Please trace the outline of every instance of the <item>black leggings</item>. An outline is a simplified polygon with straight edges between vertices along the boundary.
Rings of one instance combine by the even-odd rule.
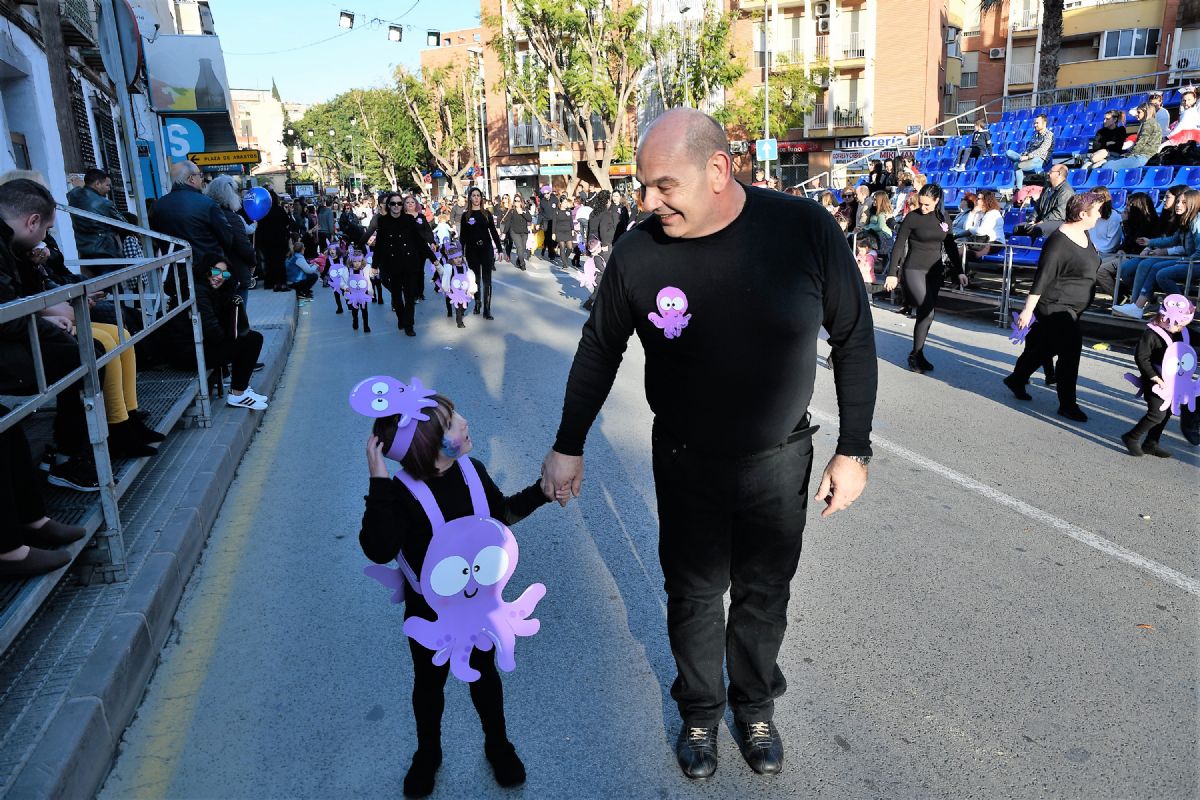
[[[258,360],[264,340],[262,334],[254,330],[248,330],[239,334],[236,339],[229,339],[206,346],[205,351],[206,365],[210,367],[227,363],[231,364],[230,389],[236,391],[241,391],[248,388],[253,369]]]
[[[432,749],[440,751],[441,724],[445,703],[444,688],[449,672],[449,664],[438,666],[432,663],[433,653],[409,637],[414,673],[412,698],[418,750]],[[470,665],[481,673],[481,678],[468,684],[471,697],[480,719],[486,742],[498,744],[507,740],[506,723],[504,713],[502,683],[495,664],[494,651],[483,652],[477,649],[471,652]]]
[[[903,282],[906,295],[910,303],[916,310],[916,318],[913,337],[913,353],[921,353],[935,314],[935,308],[943,277],[943,270],[939,265],[927,271],[904,269],[903,274]]]
[[[1170,405],[1166,410],[1160,410],[1162,399],[1147,387],[1145,391],[1145,398],[1148,408],[1147,413],[1143,416],[1129,433],[1131,437],[1140,442],[1144,436],[1146,443],[1158,443],[1171,415]]]
[[[466,250],[466,260],[475,276],[478,290],[475,296],[474,307],[477,312],[482,304],[485,314],[490,314],[492,290],[492,277],[495,265],[495,256],[489,243],[488,247],[479,250],[471,249]]]
[[[359,313],[361,312],[364,328],[369,328],[369,307],[370,303],[369,302],[360,307],[352,307],[351,305],[350,310],[352,317],[352,325],[357,326]]]

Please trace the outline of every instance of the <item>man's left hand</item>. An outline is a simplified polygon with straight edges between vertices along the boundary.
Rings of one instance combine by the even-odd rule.
[[[847,456],[834,455],[825,468],[819,488],[814,499],[827,502],[826,508],[821,512],[821,516],[825,517],[850,507],[865,489],[868,477],[868,468]]]

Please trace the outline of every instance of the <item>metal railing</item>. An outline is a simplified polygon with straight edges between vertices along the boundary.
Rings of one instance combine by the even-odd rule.
[[[815,59],[829,59],[829,41],[830,37],[827,35],[817,35],[815,38],[815,43],[813,57]]]
[[[1024,64],[1012,64],[1009,68],[1009,84],[1032,84],[1034,77],[1036,65],[1032,63]]]
[[[26,320],[34,378],[32,391],[0,418],[0,433],[8,430],[80,382],[88,436],[98,481],[102,529],[97,533],[100,552],[98,573],[107,581],[124,580],[126,561],[115,478],[107,444],[108,428],[100,370],[184,312],[191,317],[197,367],[196,390],[197,421],[208,425],[210,412],[201,325],[196,310],[191,247],[185,242],[159,233],[61,204],[57,210],[73,216],[93,220],[148,240],[162,242],[173,249],[164,255],[132,259],[89,259],[71,263],[84,267],[119,267],[115,271],[0,305],[0,324]],[[50,383],[40,343],[38,314],[64,302],[73,308],[80,364]],[[93,343],[91,299],[98,293],[112,291],[118,344],[98,357]],[[173,309],[165,310],[166,285],[187,286]],[[141,315],[142,327],[135,334],[127,334],[124,322],[129,315]],[[71,546],[73,559],[88,543],[86,539]]]
[[[865,58],[866,42],[866,38],[864,34],[860,32],[851,32],[841,37],[839,50],[843,59],[860,59]]]
[[[1040,6],[1031,6],[1024,9],[1013,9],[1010,13],[1010,29],[1020,31],[1037,29],[1040,23]]]

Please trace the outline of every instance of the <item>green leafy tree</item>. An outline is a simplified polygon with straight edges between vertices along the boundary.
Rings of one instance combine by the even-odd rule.
[[[475,103],[479,74],[473,60],[432,69],[423,68],[417,76],[398,66],[395,78],[406,115],[416,129],[431,160],[447,177],[460,195],[465,193],[467,172],[479,161],[479,122]]]
[[[648,37],[651,79],[665,108],[685,106],[698,108],[718,90],[732,88],[745,72],[745,67],[732,51],[731,35],[735,13],[721,13],[710,0],[705,5],[703,17],[698,23],[686,21],[679,24],[662,26]]]
[[[1037,88],[1039,92],[1052,90],[1057,88],[1059,61],[1063,31],[1064,0],[1043,0],[1040,19],[1041,27],[1041,55],[1038,70]],[[992,11],[1002,13],[1006,0],[968,0],[968,2],[978,2],[982,16]]]
[[[813,109],[817,96],[822,90],[822,81],[830,72],[828,67],[811,67],[807,73],[802,64],[790,64],[781,56],[776,59],[778,67],[771,72],[768,92],[759,87],[753,90],[741,89],[735,91],[724,107],[715,112],[716,118],[724,124],[744,130],[748,139],[765,138],[764,121],[764,101],[769,98],[770,126],[772,134],[778,134],[791,128],[803,128],[806,114]]]
[[[340,182],[349,176],[361,172],[367,185],[395,189],[411,183],[421,184],[420,170],[428,160],[424,144],[416,127],[407,116],[400,93],[394,89],[353,89],[308,109],[302,118],[289,124],[295,133],[289,145],[311,147],[316,161],[312,166],[330,182]]]
[[[611,189],[608,169],[632,119],[631,100],[648,60],[647,37],[642,23],[643,7],[639,4],[620,6],[601,0],[514,0],[507,20],[493,14],[483,20],[494,35],[489,44],[497,52],[503,68],[499,84],[512,102],[538,121],[544,134],[561,147],[570,148],[575,140],[582,139],[583,157],[601,188]]]

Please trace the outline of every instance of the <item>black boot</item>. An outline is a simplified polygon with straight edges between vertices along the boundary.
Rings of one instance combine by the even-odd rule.
[[[436,775],[442,760],[442,753],[440,749],[424,748],[419,748],[414,754],[410,768],[404,779],[403,786],[404,797],[414,798],[427,797],[434,791]]]
[[[1017,381],[1015,375],[1008,375],[1002,381],[1009,389],[1017,399],[1027,401],[1032,400],[1032,396],[1027,391],[1024,384]]]
[[[494,320],[490,310],[492,295],[492,288],[491,284],[484,287],[483,310],[483,315],[486,320]]]
[[[526,772],[523,764],[510,741],[506,740],[500,743],[485,742],[485,755],[493,770],[496,781],[501,787],[508,788],[519,786],[526,782]]]

